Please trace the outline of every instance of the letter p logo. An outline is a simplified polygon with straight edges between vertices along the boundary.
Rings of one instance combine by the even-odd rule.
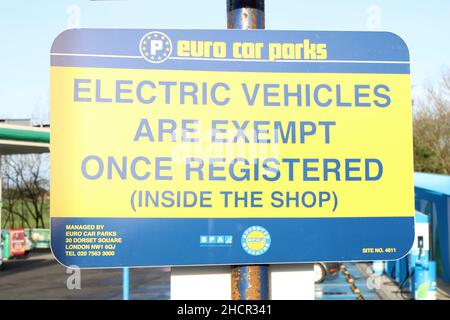
[[[141,39],[140,46],[141,55],[148,61],[152,63],[159,63],[163,62],[169,58],[171,54],[172,49],[172,45],[171,41],[169,37],[163,33],[157,31],[148,33]]]
[[[150,53],[153,57],[154,56],[158,53],[157,52],[162,50],[163,48],[163,41],[161,40],[151,40],[150,43]]]

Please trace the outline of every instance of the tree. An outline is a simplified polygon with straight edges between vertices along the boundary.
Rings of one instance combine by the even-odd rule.
[[[450,70],[444,74],[438,86],[428,88],[424,98],[418,101],[416,105],[417,109],[414,115],[414,143],[415,171],[444,174],[450,174]]]
[[[28,227],[45,228],[49,225],[44,217],[47,216],[49,208],[49,188],[48,171],[43,164],[46,160],[45,155],[15,155],[13,156],[4,156],[2,160],[4,199],[3,209],[5,218],[4,223],[12,227]],[[18,219],[21,225],[18,225]]]

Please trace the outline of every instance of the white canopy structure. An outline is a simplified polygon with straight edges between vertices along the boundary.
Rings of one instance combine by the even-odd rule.
[[[50,152],[50,132],[49,128],[39,128],[5,124],[0,124],[0,155],[15,154],[45,153]]]

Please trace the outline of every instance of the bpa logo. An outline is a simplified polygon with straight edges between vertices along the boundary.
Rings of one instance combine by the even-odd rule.
[[[142,56],[148,61],[152,63],[159,63],[163,62],[169,58],[171,54],[172,50],[172,44],[170,38],[166,34],[159,32],[150,32],[145,35],[141,40],[140,45],[140,51]]]

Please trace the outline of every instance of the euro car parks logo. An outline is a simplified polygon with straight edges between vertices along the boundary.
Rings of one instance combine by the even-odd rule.
[[[271,237],[269,232],[264,228],[260,226],[252,226],[245,230],[242,236],[241,240],[241,244],[245,252],[249,254],[254,256],[258,256],[263,254],[269,250],[271,243]]]
[[[172,50],[172,43],[170,39],[165,33],[153,31],[148,33],[141,39],[140,46],[140,51],[142,56],[148,61],[152,63],[161,63],[165,61],[170,57]]]

